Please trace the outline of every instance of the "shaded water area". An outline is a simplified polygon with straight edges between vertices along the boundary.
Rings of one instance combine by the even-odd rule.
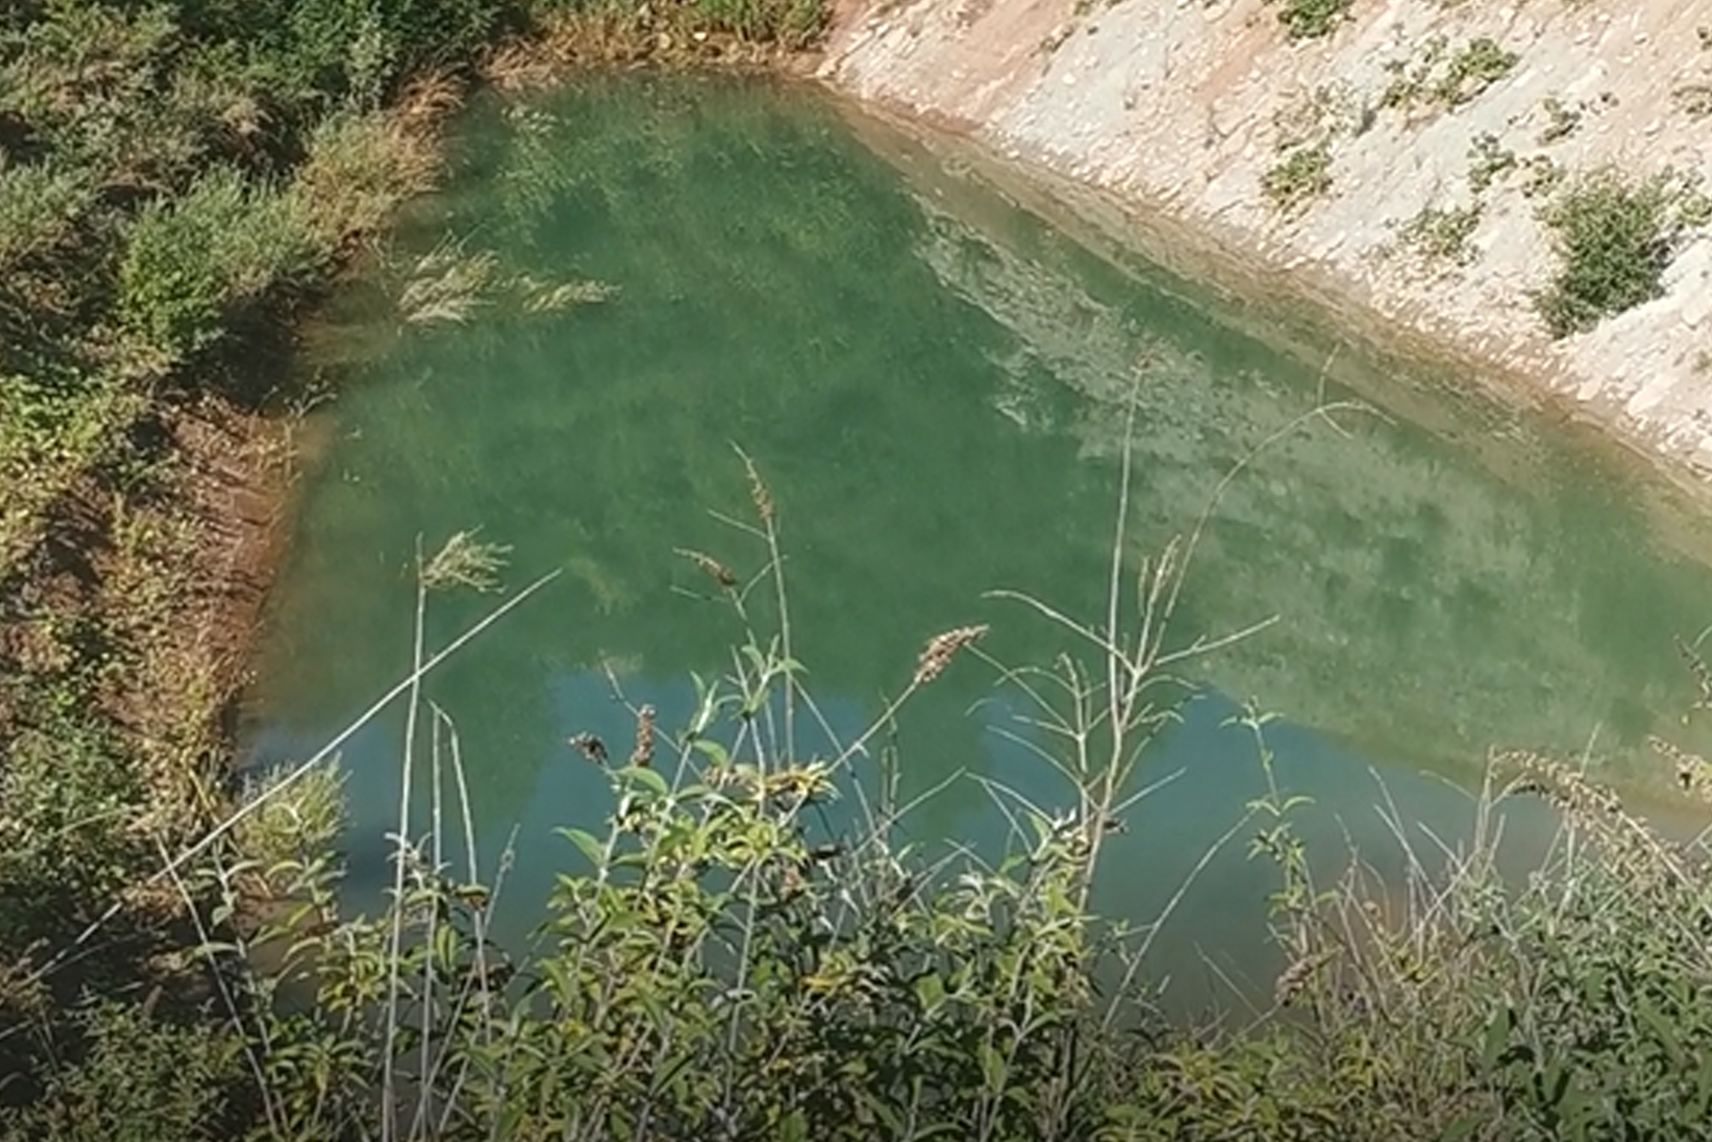
[[[1190,287],[1144,264],[1103,260],[998,195],[967,184],[957,203],[906,184],[817,93],[759,81],[629,76],[587,81],[521,104],[486,99],[467,115],[450,184],[412,217],[388,265],[337,303],[310,356],[340,386],[276,598],[250,714],[254,764],[305,757],[402,676],[411,660],[413,553],[465,528],[509,546],[508,588],[556,568],[562,576],[427,680],[425,695],[456,719],[488,867],[516,830],[500,919],[513,940],[537,921],[555,874],[579,860],[554,827],[597,824],[612,807],[604,777],[566,742],[587,730],[626,750],[633,727],[605,672],[674,729],[694,704],[693,675],[725,671],[742,629],[678,548],[701,549],[750,574],[764,553],[714,513],[750,510],[737,443],[765,473],[781,516],[796,652],[835,733],[854,734],[906,683],[927,637],[962,623],[991,623],[984,647],[1005,664],[1048,664],[1075,641],[1028,609],[983,593],[1014,588],[1089,620],[1102,617],[1128,401],[1135,401],[1128,555],[1136,561],[1207,518],[1172,624],[1175,644],[1277,620],[1187,668],[1196,692],[1146,760],[1144,780],[1174,779],[1136,806],[1108,849],[1094,906],[1139,920],[1153,918],[1262,786],[1251,737],[1226,721],[1248,697],[1283,717],[1268,730],[1285,785],[1314,799],[1301,824],[1328,870],[1357,850],[1383,873],[1401,865],[1377,806],[1390,797],[1417,839],[1465,830],[1489,746],[1589,752],[1594,770],[1642,790],[1669,784],[1645,742],[1656,731],[1694,748],[1679,722],[1693,691],[1671,642],[1712,620],[1712,571],[1656,526],[1649,481],[1525,418],[1447,389],[1429,395],[1434,425],[1346,411],[1280,431],[1318,406],[1354,395],[1219,319]],[[984,663],[963,659],[904,710],[892,735],[905,797],[955,779],[907,818],[909,836],[997,850],[1008,829],[986,778],[1049,806],[1069,804],[1062,781],[1026,747],[1019,700]],[[1202,996],[1219,970],[1267,988],[1264,897],[1274,881],[1239,832],[1204,869],[1161,933],[1155,970]],[[400,703],[355,736],[341,755],[349,776],[353,891],[372,901],[386,875],[405,716]],[[466,594],[433,602],[429,646],[441,645],[496,602]],[[612,295],[568,310],[550,303],[553,285],[604,282]],[[1538,806],[1519,806],[1513,825],[1523,859],[1550,825]],[[468,308],[461,280],[532,281]],[[1416,380],[1375,376],[1362,395],[1383,406],[1388,384],[1420,405]]]

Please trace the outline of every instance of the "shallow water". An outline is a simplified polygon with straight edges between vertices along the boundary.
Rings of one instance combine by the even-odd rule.
[[[255,765],[307,755],[399,678],[410,663],[413,552],[464,528],[510,546],[507,587],[559,569],[561,577],[428,680],[426,695],[456,719],[489,865],[515,829],[519,858],[504,890],[503,919],[516,938],[573,852],[554,826],[595,823],[611,808],[603,777],[565,743],[580,730],[627,744],[632,727],[606,676],[680,725],[694,700],[691,673],[718,674],[742,630],[678,547],[709,552],[746,575],[762,566],[757,544],[713,514],[750,511],[738,444],[764,473],[780,512],[796,652],[834,732],[848,737],[906,683],[925,638],[966,622],[991,623],[984,647],[1005,664],[1048,663],[1075,640],[993,588],[1028,592],[1075,616],[1102,617],[1128,403],[1135,402],[1127,554],[1140,560],[1177,535],[1198,535],[1171,632],[1174,644],[1276,621],[1187,667],[1198,693],[1148,758],[1145,779],[1175,778],[1136,807],[1110,847],[1095,906],[1151,919],[1262,786],[1251,738],[1226,720],[1249,697],[1284,717],[1269,728],[1284,782],[1316,800],[1302,824],[1330,869],[1353,847],[1383,872],[1402,859],[1376,807],[1393,799],[1418,843],[1464,830],[1488,746],[1589,752],[1592,766],[1639,788],[1663,786],[1644,739],[1658,731],[1694,747],[1678,722],[1693,693],[1671,638],[1696,636],[1712,611],[1712,572],[1661,541],[1648,518],[1644,480],[1522,418],[1445,389],[1429,396],[1435,432],[1377,412],[1301,417],[1352,394],[1217,319],[1160,270],[1101,260],[1026,212],[972,186],[956,205],[908,186],[815,93],[746,81],[631,76],[586,82],[522,106],[484,101],[468,115],[450,187],[413,217],[390,264],[336,305],[311,357],[341,385],[277,595],[250,716]],[[906,797],[965,772],[908,819],[914,836],[997,848],[1007,828],[986,778],[1047,804],[1065,803],[1063,785],[1021,744],[1020,701],[983,662],[963,659],[904,711],[893,738]],[[1272,882],[1236,833],[1163,928],[1155,965],[1194,997],[1267,972],[1262,898]],[[457,321],[406,323],[399,308],[412,258],[451,240],[465,258],[490,253],[489,276],[605,282],[617,291],[600,303],[537,313],[503,290]],[[352,793],[351,856],[357,893],[375,892],[393,819],[404,712],[392,708],[342,751]],[[434,601],[429,644],[442,644],[496,601],[464,595]],[[1521,850],[1545,831],[1544,813],[1520,813]],[[1422,400],[1414,378],[1374,376],[1367,395],[1392,385]]]

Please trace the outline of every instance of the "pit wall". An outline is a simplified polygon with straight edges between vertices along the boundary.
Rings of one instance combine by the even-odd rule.
[[[1559,265],[1541,210],[1579,176],[1609,164],[1636,181],[1668,170],[1712,180],[1712,0],[1566,3],[1554,0],[1503,6],[1421,0],[1357,1],[1327,36],[1292,41],[1275,7],[1258,0],[885,0],[840,11],[818,75],[866,104],[968,135],[993,154],[1037,168],[1098,197],[1097,214],[1123,213],[1141,230],[1186,229],[1236,263],[1349,311],[1367,332],[1473,363],[1521,396],[1568,405],[1680,471],[1712,475],[1712,238],[1704,234],[1682,247],[1663,277],[1663,296],[1561,340],[1551,338],[1532,301]],[[1318,175],[1309,162],[1294,181],[1280,172],[1296,154],[1318,150],[1330,158]],[[1460,217],[1462,244],[1452,253],[1429,247]],[[1291,207],[1266,192],[1303,188]]]

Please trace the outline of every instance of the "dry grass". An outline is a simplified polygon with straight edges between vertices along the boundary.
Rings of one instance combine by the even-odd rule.
[[[418,114],[382,112],[334,117],[320,126],[311,137],[308,157],[297,173],[292,188],[307,211],[314,227],[332,247],[342,247],[380,230],[403,202],[432,188],[441,169],[440,143],[428,127],[430,110],[437,105],[425,96]]]
[[[646,7],[639,12],[610,9],[557,15],[547,20],[530,39],[511,41],[492,52],[480,67],[482,81],[507,93],[536,90],[551,86],[576,68],[630,66],[761,68],[792,55],[796,49],[692,27],[694,16],[676,14],[676,8],[667,8],[654,16]]]

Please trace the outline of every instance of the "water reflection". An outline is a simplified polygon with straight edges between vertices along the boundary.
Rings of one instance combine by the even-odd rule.
[[[1214,320],[1163,279],[1099,260],[1027,214],[992,200],[978,225],[913,195],[822,105],[764,84],[635,76],[587,82],[518,113],[492,103],[472,112],[456,181],[416,222],[420,249],[451,237],[494,253],[503,273],[604,280],[620,291],[603,305],[548,316],[491,304],[460,324],[408,329],[368,298],[352,300],[353,343],[385,350],[345,356],[330,448],[309,483],[253,706],[257,763],[317,746],[401,675],[411,647],[410,569],[417,545],[469,527],[508,545],[515,581],[558,567],[563,578],[430,679],[425,694],[457,718],[482,838],[491,859],[516,829],[519,856],[505,891],[519,932],[572,852],[551,827],[597,820],[609,806],[603,778],[564,743],[581,729],[624,742],[631,730],[601,667],[615,662],[627,695],[675,723],[691,702],[690,672],[719,673],[744,633],[676,548],[708,551],[748,576],[764,559],[751,538],[710,512],[744,510],[749,496],[733,441],[757,459],[780,509],[798,652],[837,731],[864,724],[903,686],[925,637],[963,622],[991,622],[990,651],[1005,663],[1051,663],[1073,640],[1024,608],[982,596],[990,588],[1024,589],[1075,615],[1101,615],[1125,408],[1138,402],[1128,553],[1132,563],[1202,526],[1171,637],[1217,634],[1277,616],[1267,630],[1195,664],[1196,697],[1147,762],[1153,779],[1180,770],[1114,839],[1096,902],[1136,918],[1153,916],[1260,789],[1252,741],[1226,724],[1237,694],[1287,716],[1273,728],[1283,778],[1318,802],[1306,824],[1330,869],[1354,846],[1377,867],[1399,867],[1368,765],[1412,820],[1454,837],[1470,814],[1466,796],[1424,770],[1470,779],[1493,742],[1574,751],[1598,728],[1601,763],[1646,781],[1646,733],[1671,730],[1688,694],[1670,637],[1698,629],[1712,574],[1657,543],[1625,475],[1492,409],[1447,402],[1443,416],[1472,436],[1508,435],[1526,478],[1501,478],[1453,440],[1383,417],[1310,418],[1277,440],[1279,428],[1351,393]],[[1064,800],[1050,770],[998,730],[1017,728],[988,671],[960,663],[902,714],[895,735],[906,797],[962,771],[1014,786],[1045,805]],[[1178,911],[1158,962],[1179,976],[1204,977],[1203,948],[1256,975],[1268,878],[1248,862],[1240,832]],[[402,737],[396,710],[349,744],[358,882],[377,886]],[[921,835],[998,846],[1008,825],[980,784],[962,780],[924,804],[908,825]],[[493,600],[460,595],[436,600],[428,634],[437,646],[476,619]],[[777,627],[764,591],[752,599],[758,629]]]

